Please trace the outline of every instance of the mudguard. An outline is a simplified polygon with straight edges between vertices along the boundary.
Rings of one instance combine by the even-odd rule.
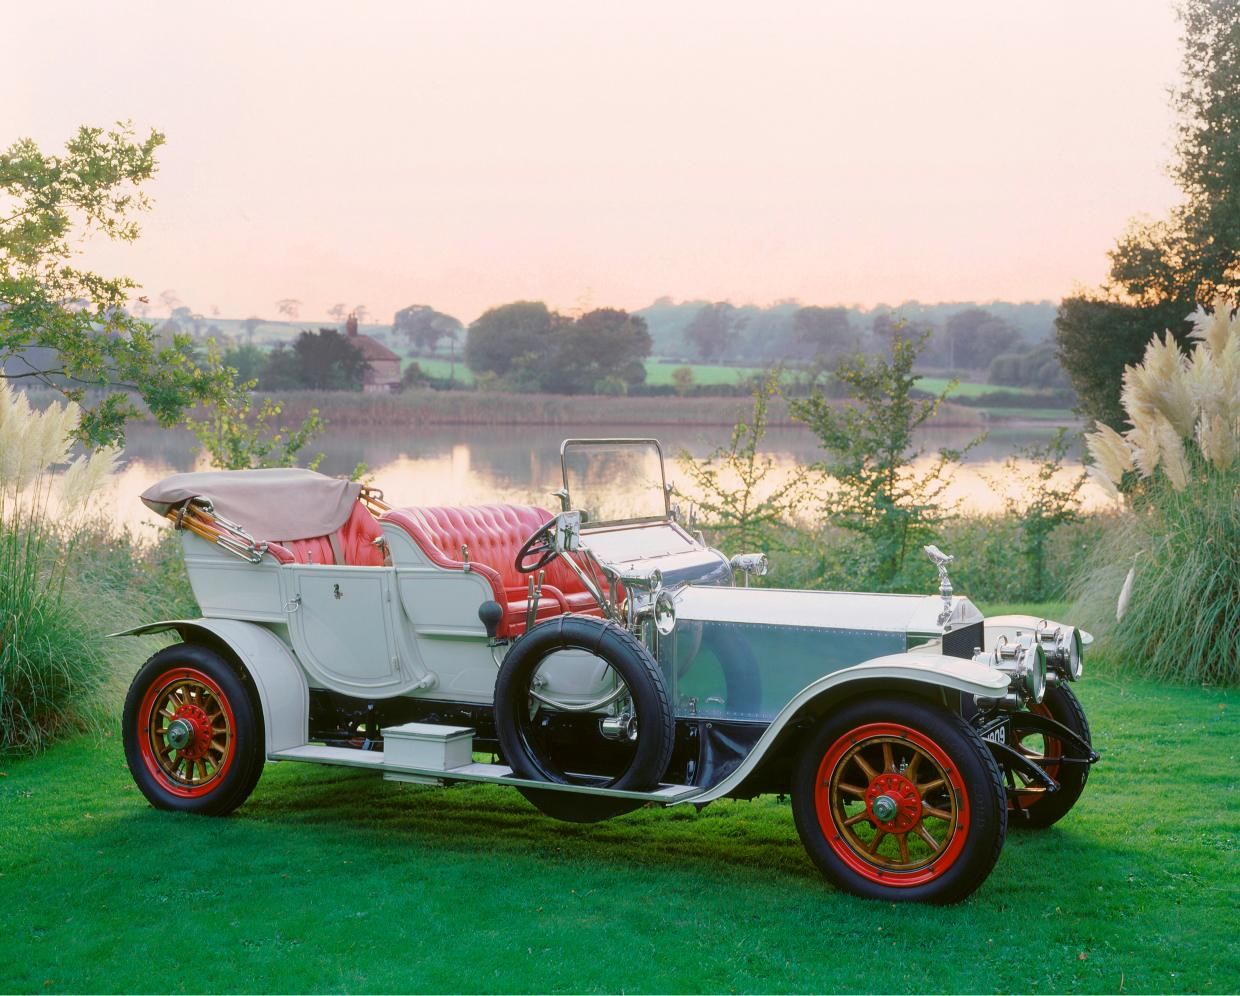
[[[216,618],[200,618],[191,620],[163,620],[109,635],[114,636],[144,635],[172,631],[180,635],[183,642],[192,642],[196,636],[207,636],[210,642],[221,642],[231,651],[253,679],[261,704],[267,756],[307,744],[309,697],[305,675],[291,649],[267,628],[250,622]]]
[[[1072,628],[1071,624],[1024,614],[1009,614],[987,618],[984,623],[986,649],[992,649],[999,636],[1006,636],[1009,641],[1013,640],[1017,632],[1029,634],[1034,632],[1044,621],[1052,630],[1058,627],[1068,631]],[[1093,636],[1081,629],[1082,646],[1088,647],[1093,641]]]
[[[684,801],[702,804],[725,796],[737,788],[758,765],[786,727],[808,708],[820,709],[848,696],[859,682],[879,683],[881,691],[945,689],[979,696],[998,697],[1008,690],[1009,680],[1005,674],[967,659],[936,654],[911,652],[884,656],[833,672],[811,683],[789,701],[773,720],[740,766],[721,782],[701,794]]]

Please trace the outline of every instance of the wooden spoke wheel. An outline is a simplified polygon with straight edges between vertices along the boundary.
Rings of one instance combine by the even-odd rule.
[[[819,818],[840,858],[864,875],[900,874],[905,885],[921,884],[943,873],[963,847],[969,829],[969,810],[961,775],[949,756],[933,741],[908,726],[878,723],[858,728],[841,737],[823,757],[819,767],[816,807]]]
[[[167,791],[193,798],[211,791],[213,784],[226,775],[234,760],[236,752],[235,728],[236,721],[227,698],[217,684],[206,674],[194,668],[176,668],[166,673],[149,687],[142,701],[139,714],[145,726],[139,742],[143,758],[151,772]]]
[[[219,815],[238,807],[250,793],[260,776],[264,759],[261,731],[256,709],[241,675],[211,648],[179,643],[154,655],[134,679],[126,699],[123,732],[127,761],[136,783],[150,802],[159,808]]]
[[[1026,786],[1015,781],[1015,776],[1009,774],[1009,806],[1020,818],[1013,818],[1013,825],[1039,829],[1051,826],[1071,810],[1083,792],[1089,773],[1089,766],[1084,764],[1060,764],[1059,759],[1072,755],[1060,739],[1048,734],[1021,731],[1015,738],[1014,747],[1044,770],[1061,785],[1057,792],[1049,793],[1040,786]],[[1056,685],[1048,689],[1042,703],[1028,707],[1030,712],[1052,719],[1068,728],[1087,743],[1091,742],[1090,728],[1082,706],[1071,689],[1064,685]]]
[[[822,722],[804,748],[792,787],[794,817],[806,850],[825,875],[844,889],[873,899],[958,902],[979,886],[992,869],[1005,837],[1007,812],[1000,769],[980,737],[961,717],[929,702],[893,697],[851,702]]]

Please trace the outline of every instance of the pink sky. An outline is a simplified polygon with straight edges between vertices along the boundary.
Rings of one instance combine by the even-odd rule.
[[[765,303],[791,297],[819,304],[1053,298],[1103,278],[1108,250],[1131,216],[1162,213],[1177,195],[1164,173],[1174,137],[1167,92],[1177,79],[1179,27],[1165,0],[1045,0],[1040,4],[946,3],[509,2],[228,4],[47,2],[4,10],[6,101],[0,105],[0,147],[26,134],[51,149],[80,125],[126,119],[168,133],[142,240],[135,246],[91,248],[90,263],[139,278],[153,299],[170,287],[196,311],[274,317],[277,298],[299,298],[305,318],[322,317],[333,303],[364,304],[379,319],[410,303],[430,303],[469,321],[490,304],[531,297],[565,309],[585,303],[639,308],[661,295]]]

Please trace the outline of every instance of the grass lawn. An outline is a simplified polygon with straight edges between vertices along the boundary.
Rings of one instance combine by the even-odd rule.
[[[786,803],[774,798],[638,813],[592,827],[561,824],[542,817],[511,791],[482,785],[444,790],[386,783],[375,774],[294,764],[270,764],[250,801],[230,819],[191,818],[150,809],[129,779],[117,737],[77,738],[34,760],[0,762],[0,991],[828,991],[1235,992],[1240,990],[1240,948],[1235,921],[1240,892],[1237,698],[1234,693],[1162,686],[1088,672],[1081,690],[1103,758],[1074,812],[1049,832],[1012,832],[994,874],[968,902],[953,908],[933,908],[860,901],[827,888],[803,853]]]

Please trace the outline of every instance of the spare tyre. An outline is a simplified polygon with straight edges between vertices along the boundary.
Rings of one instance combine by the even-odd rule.
[[[668,765],[673,750],[675,725],[670,702],[658,663],[643,644],[621,626],[592,617],[564,615],[535,626],[512,645],[501,666],[495,687],[494,704],[497,735],[503,756],[517,777],[536,781],[636,791],[655,789]],[[621,692],[613,701],[626,705],[629,719],[621,736],[614,728],[605,734],[602,721],[615,710],[580,711],[547,703],[537,690],[540,667],[554,654],[565,651],[581,651],[603,662],[618,681]],[[637,808],[637,801],[556,790],[522,790],[525,796],[548,815],[577,822],[592,822]]]

